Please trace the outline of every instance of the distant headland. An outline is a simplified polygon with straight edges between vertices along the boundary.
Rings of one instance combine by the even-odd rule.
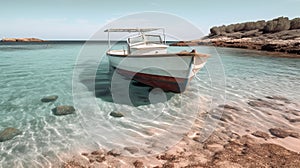
[[[240,23],[220,26],[212,27],[209,35],[199,40],[189,41],[182,41],[171,45],[175,46],[185,46],[202,45],[206,45],[224,47],[241,48],[282,53],[300,55],[300,18],[295,18],[291,20],[286,17],[280,17],[269,21],[259,20],[261,21]]]
[[[0,41],[3,42],[43,42],[45,41],[37,38],[4,38]]]

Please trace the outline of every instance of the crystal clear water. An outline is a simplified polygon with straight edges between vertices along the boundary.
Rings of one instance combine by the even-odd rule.
[[[149,87],[135,82],[131,82],[129,92],[131,105],[124,103],[114,105],[114,99],[109,92],[110,83],[107,66],[107,59],[103,58],[99,68],[94,79],[89,77],[88,64],[78,66],[84,67],[79,74],[79,82],[86,90],[75,91],[71,89],[74,84],[73,72],[76,62],[84,43],[70,43],[54,42],[36,44],[20,43],[16,44],[0,43],[0,131],[10,126],[20,129],[23,134],[5,142],[0,142],[0,167],[48,167],[60,161],[66,154],[70,154],[99,147],[114,148],[127,146],[138,145],[150,150],[147,145],[154,142],[165,141],[172,145],[180,139],[181,135],[187,132],[199,110],[212,108],[216,105],[229,101],[241,104],[252,98],[258,98],[270,95],[280,95],[295,101],[300,101],[300,59],[294,59],[264,56],[264,53],[253,51],[236,49],[205,47],[195,47],[198,51],[211,54],[206,66],[191,83],[187,91],[182,94],[163,93],[159,90],[153,90]],[[75,107],[73,93],[82,95],[80,101],[89,107],[91,102],[86,102],[83,95],[94,96],[99,111],[94,111],[87,108],[78,110],[76,114],[58,117],[52,114],[51,109],[59,105],[74,105]],[[58,99],[52,103],[43,103],[39,100],[46,95],[59,95]],[[109,116],[110,111],[122,111],[126,116],[122,119],[116,119]],[[104,50],[107,45],[103,43],[94,43],[92,47]],[[151,148],[152,152],[160,152],[165,146],[158,146]],[[89,87],[90,80],[94,80],[95,84]],[[139,154],[152,153],[145,150]],[[170,50],[182,50],[175,47]],[[151,132],[158,136],[152,136]]]

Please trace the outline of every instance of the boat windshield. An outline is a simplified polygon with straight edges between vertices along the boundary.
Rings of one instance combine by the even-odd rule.
[[[131,45],[135,45],[144,43],[144,38],[141,34],[140,36],[134,37],[128,39],[128,43]]]
[[[146,43],[149,43],[162,44],[162,41],[160,36],[158,35],[145,35],[146,39]]]
[[[161,44],[163,43],[161,37],[158,35],[139,35],[141,36],[132,37],[128,39],[128,40],[129,45],[133,46],[131,45],[147,44]]]

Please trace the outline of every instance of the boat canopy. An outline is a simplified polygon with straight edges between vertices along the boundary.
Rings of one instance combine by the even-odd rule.
[[[159,30],[164,30],[164,28],[109,28],[111,29],[107,29],[103,32],[147,32]]]

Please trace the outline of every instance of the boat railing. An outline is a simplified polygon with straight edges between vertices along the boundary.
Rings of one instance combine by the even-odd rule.
[[[123,32],[136,33],[140,33],[142,34],[146,32],[156,31],[158,30],[162,30],[163,37],[163,41],[159,35],[150,35],[153,36],[159,36],[160,40],[160,43],[158,44],[166,44],[166,38],[165,29],[163,28],[111,28],[109,29],[104,30],[104,32],[107,32],[108,42],[108,49],[109,51],[111,47],[110,38],[110,32]],[[146,44],[145,40],[143,38],[143,43],[134,43],[134,45]],[[157,42],[152,42],[152,41],[148,43],[159,43]],[[128,43],[128,45],[129,47],[130,43]],[[127,41],[128,42],[128,38]]]

